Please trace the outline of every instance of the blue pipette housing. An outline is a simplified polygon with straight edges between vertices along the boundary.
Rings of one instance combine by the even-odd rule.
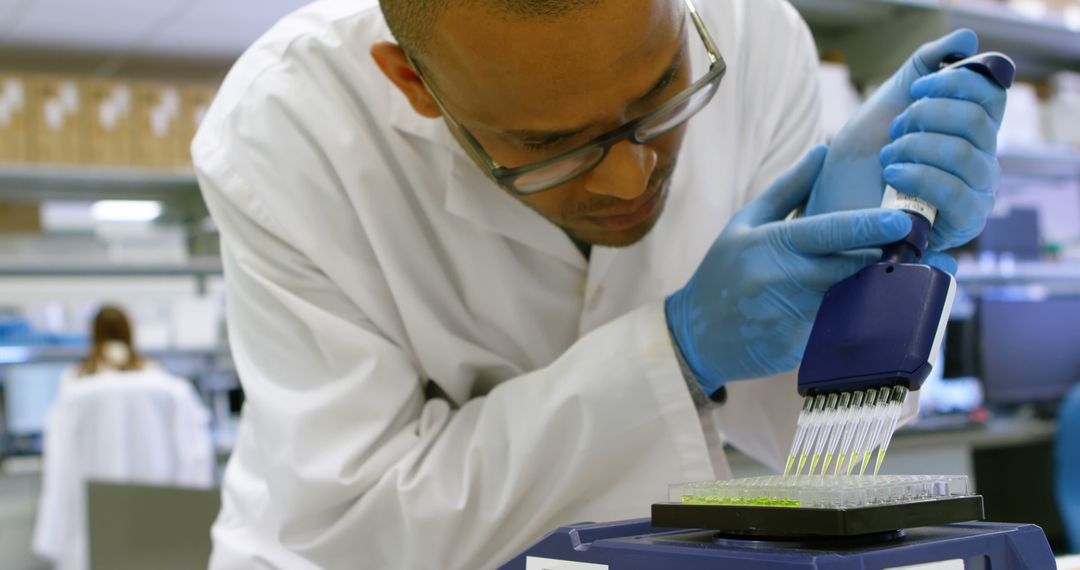
[[[928,242],[930,222],[918,214],[908,213],[913,222],[913,230],[905,239],[885,247],[882,259],[832,287],[826,294],[815,321],[799,373],[798,389],[801,395],[859,390],[881,386],[903,385],[913,390],[919,389],[933,367],[955,291],[955,280],[949,273],[919,262]]]
[[[798,390],[801,395],[856,391],[886,386],[904,386],[912,390],[919,389],[936,363],[956,288],[955,280],[950,274],[920,262],[928,244],[933,222],[917,210],[935,215],[932,206],[922,203],[913,209],[903,208],[912,220],[912,230],[903,240],[883,247],[883,258],[835,285],[826,294],[815,321],[798,375]],[[1012,85],[1016,67],[1007,56],[999,53],[986,53],[967,58],[959,57],[947,58],[942,67],[963,67],[977,72],[1006,89]],[[909,197],[907,204],[920,202]]]

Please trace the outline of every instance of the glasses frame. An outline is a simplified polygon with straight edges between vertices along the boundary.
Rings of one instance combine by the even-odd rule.
[[[410,63],[429,92],[450,127],[467,145],[466,149],[478,163],[487,170],[490,178],[514,194],[524,196],[546,191],[587,173],[604,161],[612,146],[624,140],[629,140],[635,144],[646,144],[670,132],[686,123],[712,100],[719,88],[719,84],[726,73],[727,66],[692,0],[683,0],[696,30],[706,49],[710,63],[708,72],[684,90],[656,109],[584,144],[539,161],[517,167],[505,167],[494,160],[467,128],[460,124],[448,110],[432,84],[424,75],[421,67],[409,58]],[[577,155],[585,156],[598,148],[603,150],[588,167],[547,187],[522,191],[515,183],[520,177]],[[641,127],[687,102],[697,93],[710,86],[714,89],[708,99],[695,113],[646,139],[635,136]]]

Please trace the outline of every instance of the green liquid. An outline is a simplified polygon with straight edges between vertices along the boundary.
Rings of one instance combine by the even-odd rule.
[[[861,465],[860,472],[860,476],[864,475],[867,467],[870,462],[871,458],[871,451],[866,451]]]
[[[877,455],[876,462],[873,475],[874,473],[875,477],[878,473],[882,464],[885,455],[883,447],[878,449]]]
[[[763,506],[796,507],[800,505],[800,501],[789,499],[780,499],[765,497],[743,498],[715,496],[683,496],[680,501],[682,504],[701,505],[740,505]]]

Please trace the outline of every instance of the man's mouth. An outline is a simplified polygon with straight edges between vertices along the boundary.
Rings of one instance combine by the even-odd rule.
[[[655,213],[662,201],[662,197],[666,188],[667,184],[659,184],[652,193],[644,197],[629,208],[623,208],[617,211],[591,214],[586,216],[592,223],[610,230],[621,230],[633,227],[651,218]]]

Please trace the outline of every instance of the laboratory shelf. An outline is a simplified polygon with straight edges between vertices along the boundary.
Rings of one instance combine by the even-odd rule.
[[[191,171],[163,171],[121,168],[98,168],[74,166],[48,165],[0,164],[0,198],[20,200],[73,199],[96,199],[111,198],[122,199],[145,198],[162,199],[198,196],[198,186],[196,176]]]
[[[979,33],[984,49],[1003,51],[1012,55],[1017,61],[1021,75],[1041,75],[1062,67],[1077,68],[1080,64],[1080,30],[1070,28],[1060,22],[1035,20],[1000,7],[951,6],[943,8],[954,27],[968,27]]]
[[[866,52],[879,52],[884,59],[895,59],[897,55],[895,43],[909,41],[920,43],[949,29],[964,27],[971,28],[980,35],[982,49],[1004,51],[1017,60],[1019,75],[1023,78],[1042,78],[1060,69],[1080,69],[1080,29],[1072,29],[1060,21],[1032,19],[1002,6],[965,4],[955,5],[952,0],[790,0],[807,21],[822,47],[837,47],[830,39],[841,38],[840,48],[854,59],[867,56]],[[928,36],[911,39],[917,30]],[[910,52],[916,45],[903,46],[903,51]],[[853,49],[861,53],[849,53]]]
[[[958,282],[963,285],[970,286],[1003,285],[1065,285],[1080,286],[1080,262],[1073,261],[1059,262],[1034,261],[1028,262],[1020,261],[1012,264],[990,268],[981,268],[975,263],[962,262],[956,276]]]
[[[1080,179],[1080,154],[1069,149],[1047,148],[1049,149],[1012,149],[999,153],[998,159],[1004,175],[1014,177],[1044,179]]]
[[[848,30],[854,27],[885,22],[901,12],[916,9],[928,10],[939,8],[939,3],[935,0],[918,1],[911,0],[789,0],[795,6],[814,30],[828,33]]]
[[[0,346],[0,366],[24,364],[62,363],[79,361],[86,357],[88,347],[75,345],[43,345],[41,346]],[[216,347],[203,349],[155,349],[139,351],[141,355],[155,360],[172,359],[197,359],[214,360],[231,357],[228,347]]]
[[[186,276],[205,277],[221,275],[223,272],[220,260],[211,258],[196,258],[186,263],[168,264],[126,264],[110,263],[74,264],[70,263],[56,264],[23,263],[15,264],[0,264],[0,277],[167,277]]]

